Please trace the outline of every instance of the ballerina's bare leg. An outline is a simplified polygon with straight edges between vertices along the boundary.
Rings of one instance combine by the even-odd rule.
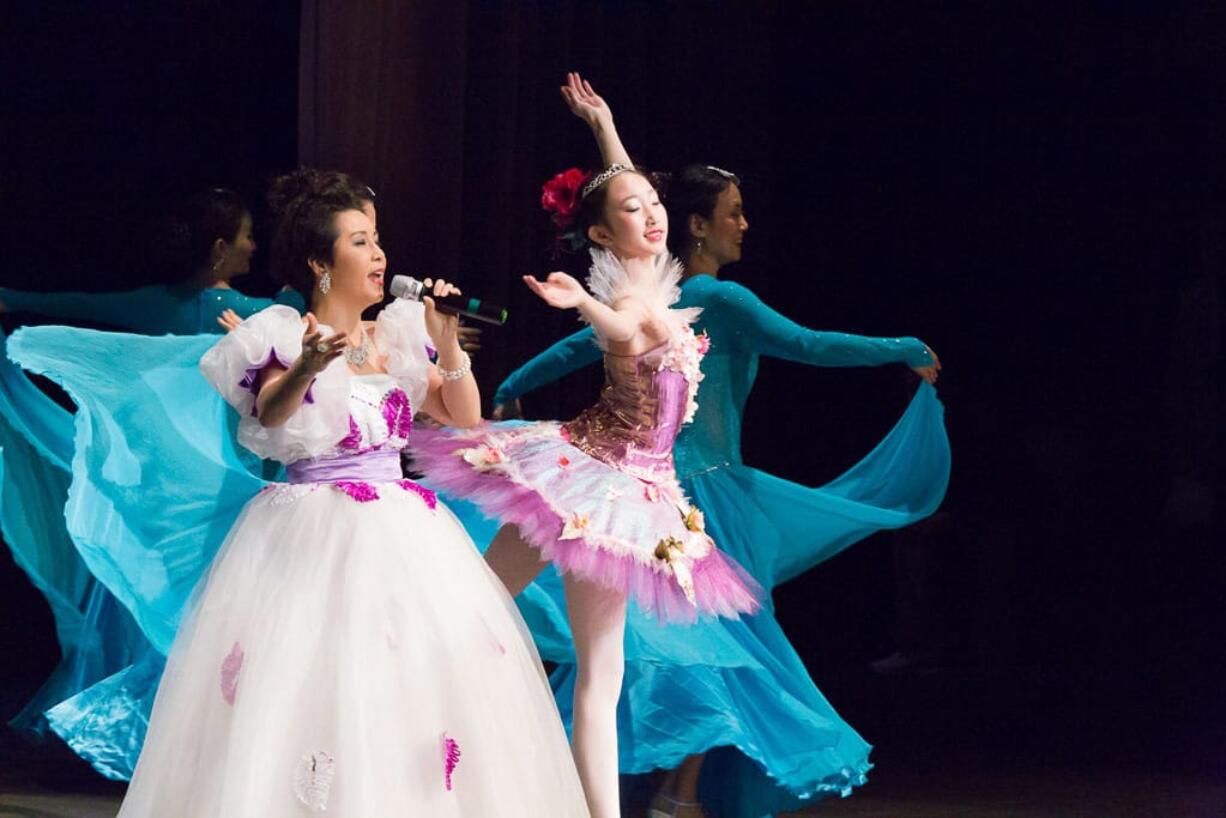
[[[576,650],[577,674],[574,697],[573,732],[573,752],[592,818],[617,818],[620,814],[617,745],[616,710],[624,673],[624,632],[627,600],[623,593],[565,575],[564,584],[568,615]],[[538,551],[523,540],[514,526],[503,526],[486,552],[485,559],[513,597],[521,592],[545,568]]]
[[[577,672],[574,695],[573,746],[576,763],[592,818],[618,818],[620,814],[616,713],[624,672],[624,634],[627,600],[624,594],[594,583],[565,576],[564,586],[569,618],[576,650]]]
[[[525,589],[548,564],[541,561],[538,550],[530,545],[520,536],[516,527],[511,525],[504,525],[499,530],[485,553],[485,561],[502,582],[511,596],[515,597]]]

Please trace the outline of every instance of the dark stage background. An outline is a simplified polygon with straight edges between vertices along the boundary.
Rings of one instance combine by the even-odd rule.
[[[1226,12],[1195,4],[579,3],[59,3],[5,8],[2,188],[6,217],[2,284],[30,289],[115,289],[157,280],[155,222],[173,198],[202,186],[233,186],[256,203],[269,176],[302,163],[354,171],[378,192],[380,226],[393,270],[452,278],[512,310],[506,329],[489,331],[475,365],[487,400],[509,369],[577,325],[534,300],[517,276],[551,270],[549,224],[537,204],[541,182],[559,169],[599,162],[586,128],[563,108],[556,89],[568,69],[582,70],[611,105],[635,159],[660,170],[702,160],[740,173],[750,226],[743,262],[724,271],[806,326],[879,335],[917,334],[940,352],[955,474],[940,518],[910,533],[875,537],[777,591],[779,617],[832,703],[877,746],[876,762],[953,770],[990,759],[1031,767],[1102,764],[1226,774],[1226,703],[1222,695],[1222,401],[1226,186],[1221,137],[1226,120]],[[745,425],[746,461],[810,485],[843,471],[890,427],[913,388],[904,370],[819,370],[765,360]],[[50,614],[5,553],[0,701],[14,712],[55,662]],[[600,375],[593,370],[526,399],[529,416],[566,417],[592,400]],[[922,670],[880,677],[867,664],[904,644],[932,654]],[[239,287],[271,292],[261,269]]]

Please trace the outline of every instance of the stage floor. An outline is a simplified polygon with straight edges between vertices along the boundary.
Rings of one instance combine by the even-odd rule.
[[[1137,777],[1123,772],[1081,774],[1071,771],[1040,775],[983,772],[970,776],[922,776],[881,774],[850,798],[822,801],[800,815],[839,818],[1216,818],[1226,815],[1226,785],[1172,776]],[[31,790],[0,794],[0,818],[114,818],[122,789],[116,786],[114,793],[82,795]]]

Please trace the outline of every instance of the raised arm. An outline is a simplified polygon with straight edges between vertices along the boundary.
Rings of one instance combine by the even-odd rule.
[[[785,317],[768,306],[752,291],[736,283],[724,281],[715,285],[717,289],[705,316],[707,322],[720,321],[726,328],[720,335],[734,337],[741,343],[762,354],[812,365],[833,367],[874,366],[901,362],[915,370],[930,382],[934,382],[941,365],[934,353],[921,341],[912,337],[882,338],[808,329]]]
[[[587,292],[578,281],[566,273],[552,272],[543,283],[530,276],[522,277],[529,288],[551,306],[561,309],[577,309],[583,317],[603,339],[617,343],[629,342],[637,335],[644,319],[644,313],[641,300],[630,297],[622,298],[610,306],[600,302]]]
[[[0,312],[11,311],[28,312],[55,318],[102,323],[117,327],[142,331],[148,328],[147,318],[161,315],[164,310],[160,308],[159,287],[144,287],[129,291],[101,293],[67,292],[34,292],[0,288]]]
[[[496,390],[494,401],[495,406],[504,405],[524,395],[601,359],[601,352],[594,340],[591,326],[584,328],[557,342],[525,363],[509,375]]]
[[[634,167],[617,133],[610,108],[600,96],[595,93],[590,84],[577,73],[572,72],[567,75],[567,84],[562,86],[560,90],[564,100],[573,114],[582,120],[590,127],[597,142],[605,167],[618,163]]]

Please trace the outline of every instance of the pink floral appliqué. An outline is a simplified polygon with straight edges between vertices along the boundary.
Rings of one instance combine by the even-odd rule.
[[[495,446],[482,444],[475,447],[457,450],[453,453],[460,457],[478,472],[497,471],[504,470],[507,458],[503,450]]]
[[[458,765],[461,755],[460,747],[456,741],[444,733],[442,737],[443,745],[444,768],[445,774],[445,787],[447,791],[452,791],[453,787],[452,777],[455,770]]]
[[[235,642],[230,652],[224,659],[221,665],[220,677],[221,693],[226,703],[232,706],[235,702],[239,678],[244,658],[244,653],[239,642]]]
[[[412,410],[411,403],[407,395],[403,390],[396,388],[388,392],[382,403],[382,413],[387,425],[388,435],[406,440],[410,435],[412,427]]]
[[[436,510],[437,504],[437,496],[435,492],[411,480],[404,479],[396,482],[400,487],[406,491],[419,495],[431,511]]]
[[[354,417],[350,413],[349,418],[349,434],[340,442],[339,447],[348,450],[360,450],[362,442],[362,432]]]
[[[331,484],[336,489],[342,491],[358,502],[368,502],[380,499],[379,495],[374,486],[366,482],[354,481],[338,481]]]

